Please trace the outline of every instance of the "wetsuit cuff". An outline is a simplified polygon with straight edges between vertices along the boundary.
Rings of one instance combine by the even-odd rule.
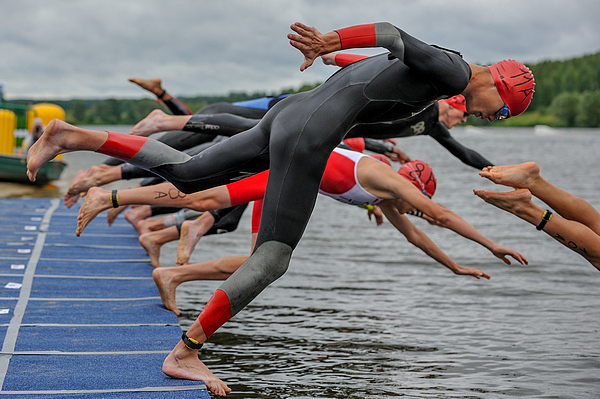
[[[368,47],[376,47],[376,37],[375,24],[371,24],[366,24],[353,26],[336,30],[334,31],[339,34],[341,45],[341,49]]]
[[[346,54],[342,53],[340,54],[336,54],[335,57],[335,62],[336,66],[341,67],[347,66],[348,65],[369,57],[362,55],[350,54]]]

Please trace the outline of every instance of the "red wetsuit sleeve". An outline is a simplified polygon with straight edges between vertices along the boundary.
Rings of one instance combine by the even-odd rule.
[[[231,206],[233,206],[247,203],[252,201],[261,200],[264,196],[269,174],[268,170],[226,185],[230,196]]]
[[[258,233],[258,232],[260,225],[261,216],[262,212],[263,200],[256,200],[258,201],[254,201],[252,217],[252,223],[251,225],[252,229],[252,233]]]
[[[210,299],[198,318],[198,319],[208,339],[215,331],[232,317],[230,303],[228,296],[223,290],[217,289],[217,290]]]
[[[112,132],[108,132],[108,138],[106,141],[96,152],[111,156],[121,160],[128,161],[135,156],[147,141],[147,137],[136,136]]]
[[[347,54],[341,53],[335,55],[335,62],[336,66],[343,67],[348,65],[366,58],[368,58],[367,56],[354,54]]]
[[[358,25],[336,30],[340,38],[341,44],[341,49],[368,47],[376,47],[376,40],[375,23],[370,24]]]

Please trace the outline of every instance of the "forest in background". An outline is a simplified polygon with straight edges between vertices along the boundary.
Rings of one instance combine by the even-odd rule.
[[[566,60],[546,61],[528,65],[534,74],[536,82],[535,91],[531,105],[525,113],[517,117],[498,122],[498,125],[511,126],[525,126],[546,125],[556,127],[600,127],[600,52]],[[145,117],[154,109],[162,107],[153,99],[146,98],[142,99],[89,99],[55,100],[50,98],[39,102],[49,102],[59,105],[65,109],[67,122],[77,125],[133,125]],[[210,96],[178,97],[194,112],[209,104],[222,101],[229,102],[243,101],[266,96],[275,96],[280,94],[301,92],[317,87],[320,83],[306,84],[297,89],[289,88],[274,92],[258,92],[252,93],[232,92],[225,96]],[[466,124],[477,125],[486,125],[487,121],[469,117]],[[33,104],[31,100],[22,99],[10,101],[14,104]]]

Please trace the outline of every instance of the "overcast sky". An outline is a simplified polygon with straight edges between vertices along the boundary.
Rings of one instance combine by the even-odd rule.
[[[286,37],[291,23],[299,21],[325,32],[350,25],[382,21],[390,22],[423,41],[460,51],[467,62],[487,64],[510,57],[526,63],[570,58],[600,51],[600,0],[509,0],[495,1],[473,0],[260,0],[163,1],[153,0],[0,0],[0,84],[4,85],[4,99],[25,98],[138,98],[149,94],[127,81],[128,77],[161,78],[169,92],[181,96],[224,94],[234,91],[274,93],[281,89],[322,81],[336,70],[319,62],[303,73],[298,71],[303,56],[290,46]],[[384,51],[362,49],[362,53],[369,55]]]

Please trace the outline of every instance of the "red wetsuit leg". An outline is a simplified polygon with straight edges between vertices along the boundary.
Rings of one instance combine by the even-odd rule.
[[[198,319],[208,339],[220,326],[221,326],[232,317],[229,299],[226,293],[222,289],[217,289],[199,316]]]
[[[231,204],[233,206],[242,204],[257,200],[261,200],[264,196],[269,174],[269,170],[262,172],[227,185],[226,186],[229,192]]]
[[[128,161],[134,157],[147,141],[147,137],[136,136],[112,132],[108,132],[108,138],[106,141],[96,152],[104,154],[126,161]]]
[[[252,217],[252,233],[258,233],[262,211],[263,200],[255,200],[254,203]]]

